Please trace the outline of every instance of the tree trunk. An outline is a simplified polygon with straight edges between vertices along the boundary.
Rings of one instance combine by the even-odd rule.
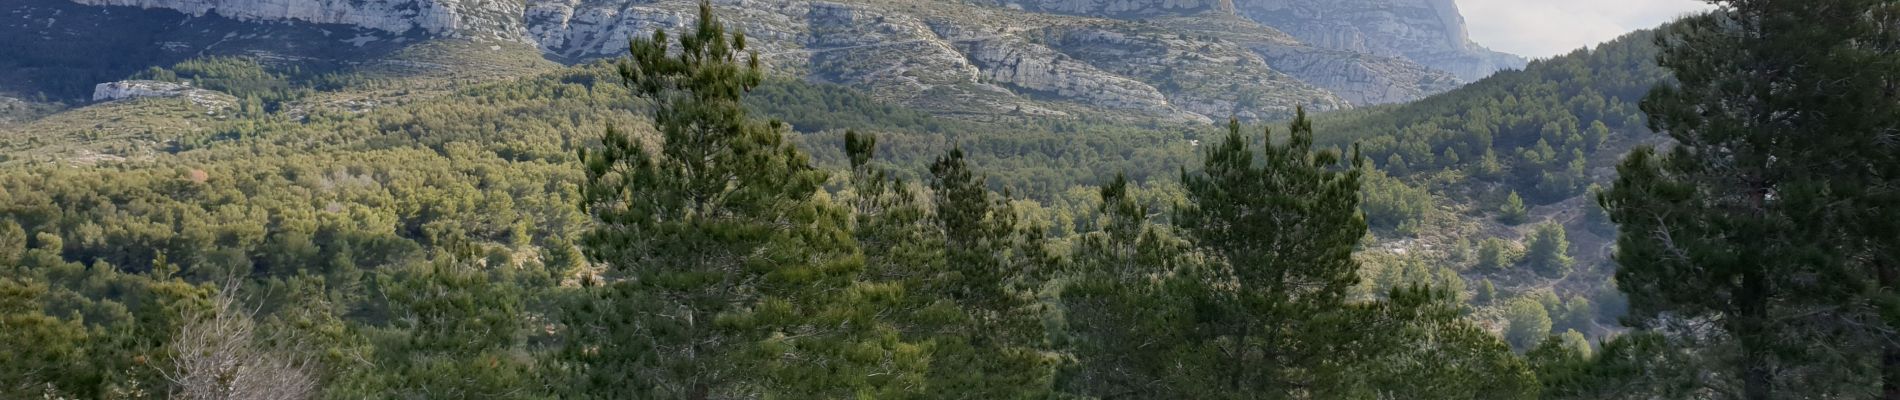
[[[1883,347],[1881,363],[1882,367],[1883,399],[1892,400],[1900,400],[1900,344],[1895,343],[1893,339],[1881,340]],[[1892,263],[1882,262],[1877,262],[1875,267],[1877,271],[1880,295],[1886,295],[1893,292],[1896,288],[1896,283],[1900,283],[1900,271],[1890,267]],[[1892,321],[1891,316],[1882,320]]]
[[[1738,294],[1738,329],[1733,330],[1737,335],[1742,347],[1743,357],[1743,398],[1747,400],[1771,400],[1773,391],[1772,372],[1770,366],[1769,347],[1772,341],[1765,323],[1767,316],[1767,289],[1765,279],[1760,272],[1744,273],[1741,290]]]
[[[1744,400],[1768,400],[1772,398],[1772,374],[1765,362],[1765,357],[1761,357],[1762,350],[1756,349],[1749,349],[1747,354],[1748,364],[1744,373]]]
[[[1882,361],[1883,381],[1883,399],[1892,400],[1900,400],[1900,347],[1890,342],[1884,346]]]

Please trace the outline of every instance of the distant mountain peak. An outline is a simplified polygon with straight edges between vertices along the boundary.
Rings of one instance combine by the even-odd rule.
[[[1282,118],[1298,107],[1319,111],[1413,100],[1450,89],[1501,69],[1522,67],[1524,59],[1483,49],[1470,41],[1454,0],[713,0],[726,21],[749,36],[755,49],[776,73],[858,88],[880,98],[946,114],[983,118],[1008,114],[1049,115],[1101,114],[1164,121],[1218,121],[1233,117],[1254,120]],[[173,10],[203,21],[213,15],[236,21],[305,23],[324,33],[271,39],[284,45],[267,49],[221,47],[212,55],[297,50],[315,42],[341,49],[400,46],[420,40],[451,38],[494,44],[535,46],[549,59],[572,63],[624,55],[628,37],[691,26],[698,0],[64,0],[74,4]],[[374,32],[330,36],[341,25]],[[205,54],[210,48],[174,49],[181,54]],[[62,0],[22,0],[18,8]],[[19,29],[40,29],[21,22]]]
[[[1403,58],[1451,73],[1466,81],[1475,81],[1499,70],[1522,68],[1527,62],[1524,58],[1487,49],[1470,40],[1465,21],[1454,0],[1242,0],[1238,11],[1244,16],[1286,32],[1313,46],[1362,53]]]

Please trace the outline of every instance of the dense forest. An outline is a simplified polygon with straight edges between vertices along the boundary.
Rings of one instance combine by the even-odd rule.
[[[1885,0],[1731,0],[1716,11],[1512,71],[1418,102],[1296,118],[1260,126],[1169,126],[1086,119],[955,120],[890,105],[848,89],[765,75],[741,33],[728,31],[708,5],[691,30],[632,40],[628,56],[359,109],[316,106],[349,91],[408,92],[400,80],[360,70],[307,71],[242,57],[207,57],[140,71],[127,78],[190,82],[238,99],[229,109],[207,109],[181,99],[146,99],[74,110],[23,125],[58,132],[0,138],[0,398],[511,398],[731,399],[762,398],[1388,399],[1895,398],[1900,395],[1900,229],[1896,124],[1900,122],[1900,2]],[[131,107],[149,111],[94,121],[83,117]]]

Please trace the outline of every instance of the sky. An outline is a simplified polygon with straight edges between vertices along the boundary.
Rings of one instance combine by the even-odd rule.
[[[1467,22],[1473,40],[1492,49],[1534,58],[1543,58],[1567,53],[1575,49],[1607,41],[1634,30],[1652,28],[1680,16],[1711,7],[1700,0],[1456,0]]]

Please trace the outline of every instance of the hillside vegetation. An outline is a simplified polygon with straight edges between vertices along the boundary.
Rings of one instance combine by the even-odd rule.
[[[1787,126],[1778,134],[1837,132],[1780,153],[1736,144],[1793,144],[1722,135],[1749,115],[1687,112],[1755,79],[1742,64],[1720,63],[1693,49],[1753,49],[1736,54],[1856,57],[1874,67],[1892,67],[1890,51],[1811,54],[1711,32],[1787,29],[1852,50],[1870,30],[1765,28],[1715,13],[1539,62],[1415,102],[1251,124],[1183,125],[1090,117],[957,118],[930,113],[848,87],[768,74],[716,19],[700,18],[691,32],[634,41],[628,59],[558,67],[526,51],[446,41],[391,51],[416,63],[311,70],[244,56],[201,57],[127,72],[125,78],[191,82],[237,99],[227,106],[181,98],[141,98],[72,108],[36,104],[0,126],[0,349],[1,397],[108,398],[254,396],[353,398],[1686,398],[1871,397],[1880,381],[1888,284],[1855,271],[1886,268],[1888,213],[1886,142],[1839,132],[1870,132],[1896,114],[1878,101],[1827,103],[1828,82],[1873,79],[1846,69],[1792,70],[1781,84],[1806,101],[1757,105],[1802,110],[1829,103],[1853,112]],[[1794,160],[1845,180],[1767,162],[1713,169],[1728,153]],[[1792,278],[1725,255],[1743,251],[1805,268]],[[1754,176],[1788,177],[1791,187],[1731,187]],[[1827,329],[1801,330],[1764,323],[1799,317]],[[1762,2],[1771,11],[1822,21],[1783,2]],[[1893,100],[1866,83],[1855,99]],[[1829,350],[1816,337],[1857,351]]]

